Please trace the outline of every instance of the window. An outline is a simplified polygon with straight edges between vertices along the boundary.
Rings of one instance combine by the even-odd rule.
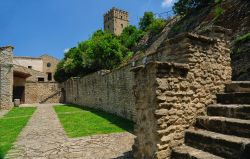
[[[121,24],[122,29],[123,28],[123,24]]]
[[[47,63],[47,67],[51,67],[51,63]]]
[[[42,77],[38,77],[38,82],[44,82],[44,78]]]
[[[52,79],[52,73],[47,73],[48,75],[48,81],[51,81]]]
[[[28,66],[29,69],[32,69],[32,66]]]
[[[123,17],[124,16],[121,16],[121,20]]]

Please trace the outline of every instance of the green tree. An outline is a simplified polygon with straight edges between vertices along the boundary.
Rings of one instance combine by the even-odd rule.
[[[142,32],[144,31],[138,29],[134,26],[130,25],[131,26],[126,27],[123,31],[119,38],[120,38],[121,42],[126,48],[131,49],[140,41],[143,36],[144,36],[145,32]]]
[[[100,30],[93,34],[90,46],[91,48],[92,54],[90,51],[92,58],[93,59],[91,59],[94,66],[92,66],[97,68],[95,69],[111,69],[119,65],[124,57],[125,57],[128,50],[124,47],[122,45],[116,36],[110,33],[104,32]]]
[[[165,25],[166,24],[164,19],[158,18],[160,19],[157,19],[152,23],[148,26],[147,30],[154,34],[157,34],[161,32]]]
[[[56,71],[54,75],[54,79],[58,82],[62,82],[67,80],[67,79],[71,77],[71,75],[66,73],[63,66],[64,64],[64,60],[61,60],[57,66],[57,67]]]
[[[101,69],[112,69],[120,64],[126,58],[131,55],[129,51],[126,47],[122,45],[120,39],[116,36],[110,33],[104,32],[98,29],[92,36],[89,40],[79,43],[78,46],[71,49],[66,53],[63,60],[58,64],[57,69],[55,74],[55,78],[58,82],[62,82],[73,76],[80,76],[88,74],[97,71]]]
[[[55,73],[55,78],[58,82],[62,82],[73,76],[82,76],[103,69],[112,69],[118,66],[122,63],[127,61],[133,56],[132,48],[139,42],[146,32],[159,33],[165,25],[165,21],[163,19],[159,19],[155,18],[153,12],[145,12],[144,16],[140,19],[140,29],[138,29],[134,26],[129,26],[125,28],[120,36],[117,36],[111,33],[98,30],[92,34],[90,39],[79,43],[76,47],[70,49],[65,55],[63,60],[58,64],[57,69]]]
[[[155,18],[153,12],[145,12],[143,17],[141,18],[140,19],[139,26],[142,31],[146,31],[149,25],[150,26],[155,20]]]

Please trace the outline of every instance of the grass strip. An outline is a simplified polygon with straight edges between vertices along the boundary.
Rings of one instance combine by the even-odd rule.
[[[14,108],[7,113],[6,115],[1,118],[0,119],[0,159],[4,158],[4,157],[13,145],[13,144],[16,140],[18,136],[22,130],[26,125],[28,121],[34,112],[36,108],[34,107],[26,107],[24,108]]]
[[[72,105],[60,105],[58,106],[54,106],[54,108],[64,129],[69,137],[73,138],[75,137],[79,137],[100,134],[107,134],[112,133],[129,131],[133,131],[133,127],[134,123],[133,122],[128,120],[109,113],[85,107],[80,107]]]

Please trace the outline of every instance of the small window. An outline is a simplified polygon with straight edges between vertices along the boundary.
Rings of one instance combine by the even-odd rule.
[[[52,79],[52,73],[48,73],[48,81],[51,81]]]
[[[32,69],[32,66],[28,66],[29,69]]]
[[[122,23],[121,25],[122,29],[124,27]]]
[[[38,82],[44,82],[44,78],[40,77],[38,77]]]
[[[51,67],[51,63],[47,63],[47,67]]]
[[[123,17],[124,16],[121,16],[121,20]]]

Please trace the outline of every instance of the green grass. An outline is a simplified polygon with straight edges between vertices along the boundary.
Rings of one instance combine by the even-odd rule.
[[[111,133],[128,131],[132,131],[134,123],[131,121],[122,118],[115,115],[111,114],[98,110],[91,109],[86,107],[79,107],[71,105],[61,105],[59,106],[54,106],[54,108],[59,118],[62,125],[68,136],[72,138],[92,135],[99,134],[106,134]]]
[[[24,128],[32,114],[33,114],[36,108],[32,107],[33,108],[29,107],[30,108],[14,108],[7,113],[4,117],[0,118],[0,159],[4,158],[4,157],[8,151],[12,146],[12,145],[15,141],[17,137],[23,128]]]

